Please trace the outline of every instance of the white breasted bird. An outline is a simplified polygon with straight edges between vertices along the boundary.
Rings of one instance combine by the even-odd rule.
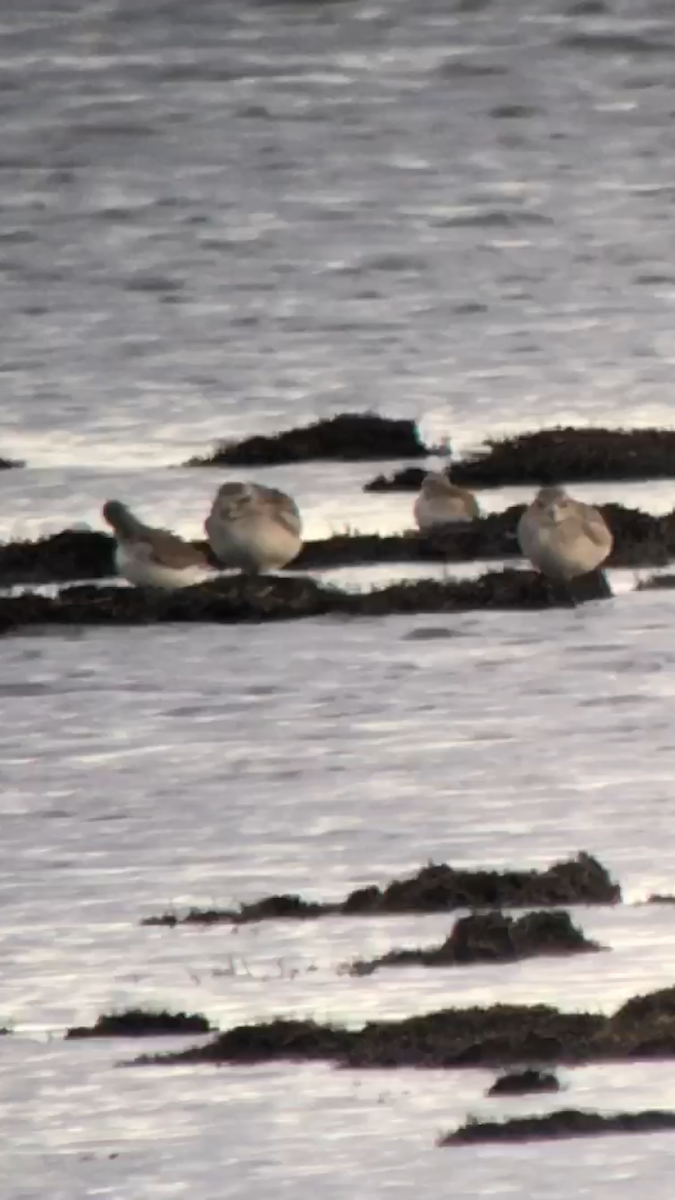
[[[102,515],[114,531],[117,544],[115,557],[117,572],[135,586],[174,589],[195,585],[213,576],[214,572],[204,554],[194,546],[177,535],[165,530],[147,526],[132,514],[125,504],[117,500],[107,500],[103,507]]]
[[[601,512],[596,508],[572,498],[563,487],[548,486],[541,489],[532,503],[520,519],[518,526],[518,540],[522,552],[540,572],[552,579],[565,582],[594,571],[608,558],[613,546],[613,536]]]
[[[430,472],[423,480],[420,491],[415,501],[413,511],[418,528],[423,532],[439,526],[455,523],[469,522],[480,516],[480,509],[473,493],[452,483],[446,472]]]
[[[254,483],[233,481],[224,483],[219,489],[205,523],[205,529],[211,547],[219,562],[225,567],[237,568],[248,573],[258,573],[282,568],[296,557],[302,547],[302,521],[297,505],[291,497],[279,490]]]

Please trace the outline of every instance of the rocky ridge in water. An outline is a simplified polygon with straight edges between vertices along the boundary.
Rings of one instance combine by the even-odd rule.
[[[451,464],[452,481],[461,486],[487,488],[530,485],[537,487],[546,484],[570,484],[583,482],[634,481],[675,477],[675,431],[655,428],[625,430],[619,429],[567,427],[540,430],[500,439],[488,439],[485,449]],[[392,490],[417,491],[426,473],[418,468],[407,468],[389,477],[379,476],[365,485],[364,490],[376,492]]]
[[[0,595],[0,632],[45,626],[126,626],[165,623],[252,623],[300,619],[324,616],[378,617],[397,614],[452,613],[480,610],[532,611],[612,596],[603,574],[582,577],[583,593],[575,582],[574,595],[566,588],[559,588],[534,571],[508,570],[488,573],[474,580],[442,581],[430,580],[404,581],[362,592],[351,592],[323,585],[308,576],[249,576],[238,574],[221,576],[202,584],[173,591],[164,591],[122,586],[85,584],[61,588],[54,597],[28,590],[18,595]]]
[[[214,1027],[205,1017],[199,1014],[174,1013],[156,1010],[144,1010],[136,1008],[100,1015],[93,1026],[82,1026],[69,1028],[65,1035],[66,1040],[78,1040],[90,1038],[175,1036],[182,1034],[197,1034],[214,1032]]]
[[[572,923],[569,913],[562,911],[536,911],[514,918],[498,912],[474,914],[458,919],[444,943],[422,948],[396,948],[371,960],[355,960],[347,969],[348,974],[359,976],[369,975],[378,969],[410,966],[439,967],[464,966],[477,963],[510,963],[533,957],[597,952],[607,948],[588,938]]]
[[[332,903],[308,901],[295,894],[273,895],[235,909],[192,909],[181,919],[172,913],[144,919],[143,925],[212,924],[248,924],[270,919],[306,920],[326,916],[381,916],[390,914],[448,912],[461,908],[490,909],[529,907],[557,907],[574,904],[615,904],[621,902],[621,889],[608,872],[593,856],[581,851],[574,859],[554,863],[544,870],[484,870],[456,869],[445,863],[427,865],[411,876],[393,881],[383,887],[372,885],[355,889],[342,901]]]
[[[661,1110],[647,1110],[636,1112],[625,1112],[605,1115],[590,1111],[567,1109],[543,1115],[514,1118],[501,1122],[469,1120],[461,1127],[437,1140],[437,1145],[441,1147],[473,1145],[477,1144],[525,1142],[615,1134],[657,1132],[675,1130],[675,1111]]]
[[[257,435],[236,443],[223,443],[210,454],[191,458],[184,466],[221,466],[258,467],[316,460],[361,461],[425,457],[438,451],[422,444],[416,424],[409,420],[384,417],[374,413],[343,413],[329,419],[321,420],[307,426],[288,430],[272,435]]]
[[[564,1012],[548,1004],[500,1004],[447,1009],[402,1019],[370,1021],[359,1029],[320,1023],[310,1019],[277,1019],[235,1026],[204,1044],[180,1051],[137,1059],[137,1064],[229,1063],[247,1065],[267,1062],[328,1060],[349,1068],[415,1067],[420,1068],[492,1068],[530,1063],[579,1063],[675,1059],[675,986],[630,999],[611,1016],[583,1011]]]

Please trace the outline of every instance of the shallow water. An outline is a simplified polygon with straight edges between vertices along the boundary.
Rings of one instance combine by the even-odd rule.
[[[306,622],[280,626],[64,631],[6,637],[0,645],[0,1017],[16,1030],[0,1041],[0,1103],[4,1124],[2,1200],[272,1197],[436,1194],[451,1179],[454,1196],[671,1198],[674,1141],[666,1134],[558,1145],[436,1150],[433,1139],[467,1116],[545,1111],[562,1104],[617,1109],[675,1105],[671,1066],[651,1064],[570,1070],[562,1096],[486,1101],[487,1072],[341,1072],[326,1066],[159,1070],[115,1069],[138,1045],[61,1042],[62,1030],[112,1007],[141,1003],[202,1011],[221,1025],[282,1013],[350,1022],[507,998],[610,1011],[631,994],[672,983],[675,912],[632,904],[653,891],[675,891],[672,593],[631,594],[633,572],[614,572],[615,601],[574,611]],[[99,527],[102,499],[117,494],[150,519],[196,536],[222,473],[177,465],[223,438],[276,429],[353,407],[418,418],[430,442],[448,437],[461,453],[496,433],[565,421],[671,425],[675,274],[665,260],[672,217],[675,30],[666,0],[582,16],[565,0],[446,4],[436,0],[301,5],[165,0],[25,0],[1,13],[3,134],[0,165],[1,454],[28,459],[27,470],[0,472],[0,538],[35,537],[80,522]],[[174,905],[236,902],[281,889],[331,899],[356,886],[415,871],[430,858],[464,866],[542,866],[585,848],[620,879],[627,905],[574,913],[585,932],[612,948],[603,955],[441,971],[416,969],[349,978],[340,964],[399,945],[437,941],[448,929],[444,917],[275,923],[232,930],[141,928],[139,920]],[[361,491],[383,464],[289,466],[253,474],[298,496],[310,538],[351,527],[389,532],[410,526],[412,496]],[[575,494],[667,513],[675,504],[673,482],[575,487]],[[353,587],[419,571],[411,566],[325,573]],[[528,489],[482,492],[486,511],[527,499]]]

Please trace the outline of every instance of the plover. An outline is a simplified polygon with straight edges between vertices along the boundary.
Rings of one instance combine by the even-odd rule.
[[[213,571],[204,554],[190,543],[168,531],[147,526],[132,514],[125,504],[117,500],[109,500],[103,505],[102,516],[113,528],[117,544],[115,557],[117,572],[135,586],[169,589],[181,588],[199,583],[213,575]]]
[[[540,572],[554,580],[565,581],[590,573],[599,567],[610,554],[613,546],[613,536],[604,518],[598,509],[570,497],[563,487],[546,487],[541,489],[532,503],[520,519],[518,526],[518,540],[522,552]]]
[[[274,488],[247,482],[226,482],[219,489],[205,523],[205,530],[212,549],[223,566],[238,568],[245,572],[254,573],[282,568],[296,557],[302,546],[302,523],[298,507],[290,496]]]
[[[480,516],[480,509],[475,497],[471,492],[453,484],[446,472],[430,472],[423,480],[420,491],[415,501],[413,511],[418,528],[424,532],[441,525],[471,521]]]

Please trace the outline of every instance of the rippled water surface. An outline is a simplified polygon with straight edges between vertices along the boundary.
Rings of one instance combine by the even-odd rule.
[[[165,1200],[438,1195],[610,1200],[671,1200],[674,1140],[665,1134],[575,1144],[438,1150],[433,1139],[467,1117],[549,1110],[560,1103],[611,1110],[675,1105],[672,1068],[665,1064],[582,1068],[566,1073],[563,1097],[486,1101],[487,1072],[345,1072],[327,1066],[160,1070],[118,1069],[138,1045],[62,1042],[63,1030],[112,1008],[141,1003],[202,1011],[220,1026],[283,1013],[352,1023],[504,998],[610,1011],[632,994],[673,983],[674,912],[633,902],[674,888],[673,604],[667,593],[631,594],[632,574],[616,573],[616,600],[582,610],[243,626],[55,632],[6,637],[0,645],[0,1018],[15,1030],[0,1040],[0,1108],[4,1125],[0,1200]],[[7,0],[0,8],[0,371],[0,454],[27,460],[27,469],[0,473],[0,538],[33,537],[80,521],[99,526],[101,500],[116,493],[151,519],[196,536],[222,473],[178,467],[221,438],[286,427],[349,408],[416,417],[430,441],[448,437],[461,453],[495,432],[568,421],[671,425],[675,278],[671,252],[675,169],[675,16],[668,2],[575,4],[572,0],[389,0],[329,4],[162,0]],[[345,976],[341,964],[403,944],[435,942],[448,931],[446,918],[345,919],[201,930],[140,927],[140,919],[174,906],[244,901],[278,890],[335,900],[354,887],[412,872],[431,858],[461,866],[542,866],[583,849],[595,853],[622,883],[626,905],[573,915],[608,951],[574,960]],[[409,526],[411,496],[363,494],[376,464],[288,466],[254,474],[297,495],[310,537],[349,527],[388,531]],[[674,508],[672,483],[575,488],[578,495],[664,512]],[[390,578],[393,568],[331,573],[352,587]],[[487,510],[525,499],[527,491],[503,488],[480,497]]]

